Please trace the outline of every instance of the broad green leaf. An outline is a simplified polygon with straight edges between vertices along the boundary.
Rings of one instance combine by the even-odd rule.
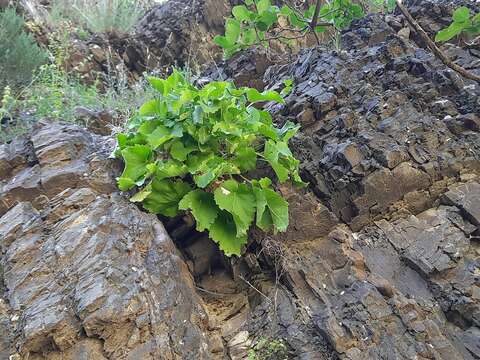
[[[270,187],[272,183],[270,179],[268,178],[263,178],[258,181],[259,185],[263,188],[268,188]]]
[[[285,5],[284,4],[280,10],[280,13],[285,16],[287,16],[287,17],[293,13],[293,11],[289,6]]]
[[[288,178],[289,172],[287,168],[281,164],[277,162],[274,162],[269,160],[269,162],[271,166],[275,172],[280,182],[282,183],[288,180]]]
[[[184,144],[181,139],[176,139],[172,144],[170,148],[170,153],[173,158],[179,161],[185,161],[190,153],[196,150],[197,148],[195,145],[191,144]]]
[[[149,119],[150,120],[145,121],[140,125],[138,129],[138,133],[145,136],[145,137],[151,134],[157,127],[157,126],[161,125],[161,121]]]
[[[188,155],[186,164],[191,174],[195,174],[202,170],[203,169],[205,169],[207,162],[214,158],[216,156],[212,153],[214,152],[208,152],[200,153],[194,152],[196,153],[190,154]]]
[[[268,10],[271,5],[271,4],[270,0],[261,0],[257,2],[256,7],[259,14],[261,14]]]
[[[159,115],[165,114],[166,112],[164,107],[162,107],[162,103],[161,101],[157,99],[153,99],[153,100],[148,101],[141,106],[139,110],[139,114],[142,116],[146,116]]]
[[[247,172],[255,169],[257,161],[257,155],[254,149],[250,147],[243,147],[238,149],[236,153],[236,157],[234,160],[234,164],[243,172]]]
[[[251,12],[247,9],[245,5],[237,5],[239,6],[234,6],[232,10],[232,13],[235,18],[240,21],[246,21],[250,19]]]
[[[196,185],[200,188],[205,188],[216,179],[218,178],[216,168],[213,169],[209,169],[204,172],[203,173],[194,175],[194,181]]]
[[[293,80],[291,79],[287,79],[283,81],[284,87],[281,92],[280,95],[283,97],[287,96],[292,91],[293,85]]]
[[[308,25],[308,23],[302,19],[299,18],[295,12],[293,12],[288,15],[289,20],[290,24],[294,27],[300,28],[301,29]]]
[[[470,17],[470,12],[469,8],[463,6],[458,8],[453,12],[452,18],[454,22],[459,22],[459,23],[468,21]]]
[[[197,105],[196,105],[194,109],[194,111],[192,115],[193,123],[196,124],[202,124],[203,122],[203,111],[201,106]]]
[[[215,201],[220,208],[227,211],[232,215],[236,225],[237,231],[237,236],[245,235],[251,224],[254,218],[255,212],[255,198],[252,189],[248,185],[240,183],[234,180],[227,180],[220,185],[214,192]]]
[[[280,182],[284,182],[288,180],[289,172],[287,168],[279,162],[279,156],[281,153],[281,151],[285,151],[288,147],[285,149],[282,145],[282,147],[277,146],[280,143],[276,143],[270,140],[268,140],[265,144],[264,152],[264,156],[271,166],[275,172]]]
[[[257,90],[252,88],[246,91],[247,97],[250,102],[254,103],[258,102],[273,101],[284,104],[285,100],[280,96],[280,94],[273,90],[267,91],[261,93]]]
[[[120,190],[125,191],[129,190],[134,186],[136,181],[144,175],[147,171],[146,166],[149,162],[152,154],[150,147],[143,145],[136,145],[125,148],[121,151],[125,164],[124,170],[119,180],[119,186]]]
[[[225,27],[225,37],[228,42],[232,44],[236,43],[240,35],[240,31],[241,27],[240,28],[240,23],[237,19],[229,18],[231,19],[227,19]]]
[[[200,173],[193,176],[196,185],[201,188],[205,188],[220,177],[227,174],[239,174],[240,172],[239,168],[234,164],[229,162],[219,161],[219,158],[215,158],[206,163],[206,166],[200,170]]]
[[[304,17],[311,20],[313,17],[315,10],[316,6],[312,4],[312,5],[309,6],[308,10],[304,13]]]
[[[179,204],[179,209],[184,210],[190,209],[193,215],[196,220],[196,227],[198,231],[208,230],[217,217],[220,210],[215,202],[213,194],[200,190],[194,190],[186,194],[182,199]]]
[[[268,231],[272,228],[273,224],[272,216],[271,216],[270,212],[267,208],[267,203],[264,191],[265,190],[254,185],[253,190],[255,195],[257,212],[256,213],[256,224],[260,229],[264,231]]]
[[[167,95],[167,93],[165,90],[169,91],[165,87],[165,80],[150,76],[151,77],[147,77],[147,79],[151,86],[156,90],[162,95]]]
[[[224,36],[216,35],[213,40],[215,44],[216,44],[225,49],[231,48],[234,44],[231,42]]]
[[[158,180],[154,179],[151,184],[151,193],[147,195],[143,202],[143,207],[152,213],[172,217],[178,215],[178,204],[181,200],[191,189],[190,185],[180,180],[173,182],[169,180]]]
[[[147,136],[147,140],[148,144],[153,148],[151,149],[156,149],[165,143],[173,138],[178,137],[182,137],[183,132],[180,126],[178,126],[173,129],[168,128],[162,125],[158,125],[152,133]]]
[[[288,226],[289,222],[288,206],[288,202],[283,199],[278,193],[270,189],[263,189],[266,201],[267,206],[271,215],[272,220],[274,225],[277,230],[282,232],[286,230]]]
[[[239,256],[241,255],[241,250],[243,245],[247,243],[247,236],[243,235],[238,237],[235,223],[233,219],[232,215],[225,211],[221,211],[215,221],[210,228],[209,233],[210,238],[216,242],[219,246],[222,251],[228,256],[236,255]]]
[[[259,29],[265,31],[278,21],[277,16],[274,12],[269,11],[265,11],[261,16],[259,20],[259,22],[260,22],[266,25],[264,29],[261,28]]]
[[[282,128],[278,130],[278,136],[282,138],[283,142],[287,143],[298,131],[300,129],[300,125],[295,124],[289,121],[287,121]]]
[[[350,12],[351,12],[353,17],[357,19],[360,18],[364,17],[364,12],[362,7],[358,4],[352,4],[350,7]]]
[[[171,159],[165,162],[159,162],[156,167],[155,178],[159,180],[167,178],[176,177],[182,176],[188,174],[188,167],[182,162]]]
[[[118,186],[121,191],[125,191],[129,190],[135,186],[137,184],[132,179],[123,177],[119,177],[118,179],[117,177],[117,182]]]
[[[147,186],[146,188],[137,193],[133,196],[130,199],[131,202],[143,202],[146,198],[147,196],[151,194],[151,186]]]
[[[435,41],[447,41],[451,39],[459,34],[463,31],[465,27],[464,24],[455,22],[451,24],[451,25],[444,29],[440,31],[436,34]]]
[[[242,34],[242,40],[245,45],[250,45],[255,43],[257,39],[255,29],[253,28],[247,28],[249,29],[245,29]]]

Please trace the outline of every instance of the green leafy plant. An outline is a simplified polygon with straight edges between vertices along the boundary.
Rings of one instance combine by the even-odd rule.
[[[224,36],[216,36],[214,40],[216,44],[223,48],[225,58],[229,58],[239,51],[255,45],[269,46],[270,42],[276,40],[286,42],[303,37],[310,33],[315,34],[325,32],[329,26],[337,30],[348,28],[353,20],[364,16],[362,7],[349,0],[334,0],[323,5],[319,1],[302,13],[293,7],[286,5],[280,7],[271,4],[271,0],[245,0],[243,5],[233,7],[232,16],[226,20]]]
[[[32,36],[24,31],[24,19],[15,12],[14,8],[8,8],[4,10],[0,10],[0,93],[5,86],[9,85],[14,93],[30,82],[35,69],[46,62],[48,58],[47,53],[38,46]]]
[[[118,186],[123,192],[139,187],[140,191],[131,197],[131,201],[141,203],[145,209],[155,214],[173,217],[181,210],[189,210],[195,219],[197,231],[208,231],[210,237],[217,242],[226,255],[240,255],[242,246],[247,242],[247,232],[254,223],[262,230],[286,231],[288,224],[288,204],[272,187],[272,181],[266,177],[253,176],[259,161],[270,165],[280,182],[290,181],[299,186],[304,186],[298,172],[299,161],[295,159],[288,145],[288,141],[298,130],[298,126],[288,122],[281,128],[276,128],[269,113],[254,106],[259,103],[271,101],[284,104],[282,96],[274,91],[261,92],[251,88],[237,88],[230,82],[212,82],[201,88],[194,86],[177,70],[166,79],[149,77],[149,82],[157,92],[157,97],[145,103],[129,124],[129,131],[118,135],[118,147],[116,154],[124,160],[125,166],[122,174],[118,179]]]
[[[469,35],[473,35],[474,36],[480,34],[480,13],[475,14],[471,14],[469,9],[466,7],[458,7],[454,12],[452,18],[452,23],[446,28],[440,31],[436,34],[435,41],[440,42],[447,41],[457,36],[463,32]]]

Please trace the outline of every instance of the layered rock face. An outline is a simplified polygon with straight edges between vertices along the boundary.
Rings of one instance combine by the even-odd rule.
[[[217,35],[223,33],[225,17],[229,15],[231,7],[230,1],[224,0],[170,0],[149,10],[134,28],[128,33],[113,32],[104,34],[95,34],[89,41],[73,40],[71,52],[67,61],[67,67],[83,75],[86,80],[94,80],[101,73],[105,73],[115,78],[116,74],[134,80],[140,77],[144,71],[154,69],[163,72],[173,65],[179,67],[189,67],[197,70],[204,64],[220,60],[221,52],[218,46],[212,40]],[[91,61],[84,61],[87,57]]]
[[[207,74],[212,77],[227,77],[258,88],[278,88],[284,79],[293,78],[296,85],[285,106],[270,106],[276,121],[294,120],[303,127],[291,144],[302,163],[302,176],[311,183],[306,190],[278,187],[290,203],[290,227],[286,233],[273,236],[254,232],[244,257],[225,264],[205,235],[178,251],[158,218],[145,214],[116,192],[114,178],[119,170],[116,163],[108,158],[113,142],[71,125],[42,124],[28,137],[0,147],[0,278],[0,354],[0,358],[59,359],[244,359],[262,339],[282,340],[286,348],[277,358],[313,359],[472,360],[480,357],[480,85],[461,78],[416,43],[401,16],[374,15],[354,24],[342,37],[342,50],[320,47],[302,52],[292,64],[271,66],[261,55],[242,54]],[[421,17],[422,24],[434,30],[452,10],[446,2],[415,1],[413,5],[431,9],[432,17]],[[477,48],[463,49],[448,44],[448,53],[474,72],[480,60]],[[167,226],[175,238],[183,232]]]
[[[208,319],[201,301],[195,293],[191,276],[160,221],[153,216],[145,214],[127,200],[116,194],[112,163],[104,140],[74,126],[49,124],[38,127],[30,138],[13,142],[0,148],[0,170],[2,181],[0,195],[0,223],[2,287],[0,293],[0,358],[7,359],[13,354],[14,358],[45,359],[209,359],[209,341],[204,334]]]
[[[320,231],[317,239],[301,236],[285,245],[286,253],[294,252],[287,278],[294,293],[312,312],[311,319],[344,359],[475,359],[480,357],[479,307],[479,238],[480,112],[480,84],[464,80],[408,38],[401,17],[391,16],[388,24],[373,16],[357,24],[356,30],[344,34],[342,51],[316,49],[303,53],[295,64],[270,69],[265,82],[275,83],[284,78],[293,78],[297,85],[285,108],[278,109],[279,116],[297,120],[303,127],[303,133],[295,139],[297,155],[301,158],[305,177],[310,180],[312,191],[349,229],[342,226],[323,237]],[[468,68],[479,62],[478,52],[451,47],[450,51]]]

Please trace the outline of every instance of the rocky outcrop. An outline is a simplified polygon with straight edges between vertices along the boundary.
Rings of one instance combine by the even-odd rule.
[[[373,15],[357,23],[342,35],[342,50],[320,47],[303,51],[293,63],[274,65],[260,53],[244,52],[204,76],[235,79],[239,85],[279,89],[284,79],[293,78],[295,86],[285,105],[266,105],[280,125],[290,119],[303,127],[291,144],[301,162],[302,176],[311,183],[307,189],[278,188],[290,202],[290,227],[286,233],[276,235],[253,232],[243,257],[228,262],[204,235],[195,233],[193,221],[185,216],[164,222],[179,251],[157,218],[143,213],[115,191],[114,176],[119,173],[114,161],[108,159],[111,141],[71,125],[40,125],[30,136],[0,147],[0,238],[2,249],[0,265],[0,333],[0,356],[58,359],[92,358],[97,359],[246,358],[248,353],[266,351],[280,358],[318,359],[469,360],[480,359],[480,86],[451,71],[421,46],[400,15]],[[445,49],[476,72],[477,52],[449,44]],[[452,7],[437,1],[431,16],[420,21],[431,32]],[[409,2],[415,12],[419,2]],[[184,56],[183,50],[170,56]]]
[[[464,79],[446,67],[421,45],[400,15],[390,15],[385,18],[375,15],[358,22],[342,35],[342,50],[321,47],[303,51],[294,63],[268,67],[261,87],[280,88],[283,79],[294,79],[295,87],[285,106],[269,106],[280,124],[288,119],[300,123],[303,131],[293,139],[296,156],[301,159],[304,178],[310,181],[310,191],[289,196],[290,190],[281,188],[290,200],[292,225],[287,233],[272,237],[254,233],[258,247],[251,246],[258,260],[244,259],[253,274],[248,278],[265,296],[258,298],[261,304],[248,310],[242,330],[249,332],[245,344],[255,344],[265,331],[275,338],[283,338],[296,356],[307,359],[478,359],[480,336],[478,317],[480,309],[478,198],[480,181],[479,84]],[[249,53],[235,58],[219,71],[213,69],[210,76],[228,78],[244,85],[244,79],[257,72],[256,57]],[[445,46],[450,56],[476,73],[480,58],[476,52],[449,44]],[[422,22],[427,29],[433,29],[450,15],[453,5],[448,2],[435,2],[430,19],[430,28],[425,24],[430,14],[423,13]],[[274,269],[269,281],[260,275],[259,269]],[[411,2],[414,11],[429,6],[428,2]]]
[[[0,163],[2,178],[0,188],[0,230],[2,287],[0,293],[0,350],[1,358],[58,359],[180,359],[209,359],[209,340],[205,333],[209,321],[201,300],[196,294],[190,273],[160,221],[153,216],[143,213],[135,206],[114,192],[114,169],[105,140],[74,126],[47,124],[35,129],[31,137],[0,147]]]
[[[145,71],[154,69],[158,72],[165,72],[172,66],[200,69],[207,63],[221,59],[221,50],[213,41],[214,37],[223,32],[225,17],[229,14],[231,7],[230,2],[225,0],[197,0],[193,1],[181,0],[171,0],[154,7],[148,11],[135,27],[128,33],[111,32],[104,34],[95,34],[87,41],[73,39],[69,57],[67,61],[67,68],[81,74],[87,80],[92,81],[100,74],[108,74],[113,78],[120,76],[125,76],[130,80],[137,80]]]
[[[343,359],[479,359],[479,296],[478,204],[480,165],[479,101],[480,85],[464,79],[444,66],[432,55],[404,36],[405,32],[395,29],[376,16],[371,16],[343,35],[344,48],[339,52],[323,48],[305,51],[293,65],[269,68],[264,81],[274,86],[285,78],[293,78],[296,86],[285,107],[277,109],[278,118],[294,120],[302,124],[303,132],[294,140],[297,155],[301,158],[304,175],[310,182],[312,191],[350,230],[341,225],[326,236],[294,237],[284,246],[286,266],[285,283],[304,308],[309,309],[311,321]],[[455,52],[470,65],[479,62],[474,53],[456,47]],[[391,21],[402,24],[402,17],[390,17]]]

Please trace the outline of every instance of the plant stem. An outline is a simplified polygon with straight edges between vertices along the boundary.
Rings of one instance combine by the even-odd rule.
[[[311,29],[314,30],[315,27],[317,26],[319,13],[320,12],[321,0],[317,0],[316,5],[314,12],[314,14],[310,24]]]
[[[320,44],[320,40],[315,30],[316,25],[317,27],[318,21],[319,12],[320,10],[321,0],[317,0],[316,5],[314,12],[314,14],[312,20],[310,24],[311,31],[312,31],[316,39],[318,45]]]

